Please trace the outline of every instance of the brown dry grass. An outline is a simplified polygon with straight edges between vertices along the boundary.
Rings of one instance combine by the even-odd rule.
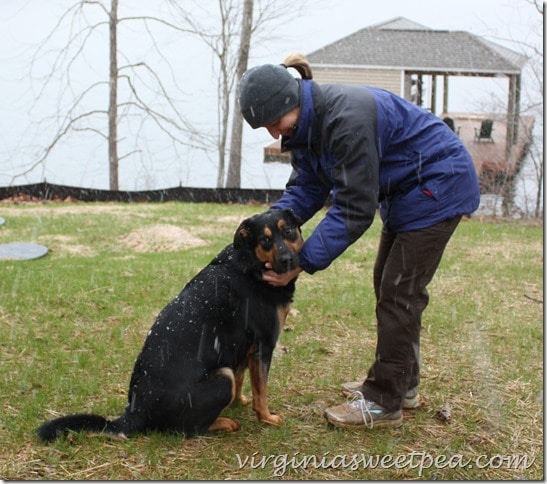
[[[242,424],[240,432],[210,434],[194,439],[156,434],[125,440],[93,435],[76,435],[48,446],[37,442],[32,432],[43,419],[73,411],[91,411],[115,417],[123,408],[130,370],[154,316],[196,271],[230,240],[238,222],[261,207],[172,204],[54,204],[1,208],[7,223],[0,230],[5,241],[30,237],[51,247],[49,256],[29,263],[1,263],[0,346],[4,365],[0,378],[0,478],[12,480],[168,480],[357,479],[525,480],[543,479],[543,228],[502,221],[464,220],[450,244],[436,278],[430,286],[431,302],[423,318],[421,409],[406,412],[402,428],[350,433],[328,427],[323,418],[324,407],[340,403],[339,383],[363,376],[374,355],[375,331],[371,280],[379,223],[326,271],[300,278],[295,303],[274,358],[270,383],[271,407],[285,417],[281,428],[259,424],[250,409],[236,406],[225,411]],[[414,466],[341,466],[341,457],[408,457],[415,455]],[[189,234],[207,245],[173,247]],[[436,415],[440,407],[450,407],[450,423],[442,422]],[[133,232],[141,236],[139,244],[131,247],[121,242]],[[452,458],[443,464],[426,461],[420,470],[419,458]],[[529,459],[513,466],[501,459],[513,456]],[[160,242],[153,240],[160,227],[176,227],[165,231]]]

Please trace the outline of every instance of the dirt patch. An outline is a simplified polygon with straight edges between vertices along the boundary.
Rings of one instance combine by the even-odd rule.
[[[207,241],[193,235],[187,231],[179,227],[172,225],[160,224],[137,229],[125,236],[119,238],[120,241],[128,247],[139,253],[148,252],[174,251],[194,247],[208,245]]]
[[[50,200],[46,200],[38,196],[35,196],[23,193],[18,193],[0,200],[0,204],[10,205],[29,204],[36,204],[59,203],[59,202],[70,203],[77,202],[78,200],[72,196],[68,196],[64,198],[57,196],[54,197]]]
[[[50,246],[53,252],[57,254],[64,255],[70,254],[71,255],[79,255],[88,257],[93,256],[97,253],[95,250],[89,246],[75,243],[75,237],[63,235],[54,235],[56,236],[43,237],[46,245]]]

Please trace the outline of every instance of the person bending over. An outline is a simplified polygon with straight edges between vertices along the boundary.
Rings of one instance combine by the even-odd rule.
[[[417,407],[420,378],[420,334],[422,314],[429,301],[427,287],[436,272],[445,248],[462,217],[475,211],[479,205],[479,183],[472,159],[457,135],[437,116],[390,92],[374,87],[339,84],[316,84],[309,63],[303,55],[293,54],[280,65],[265,64],[248,69],[240,81],[238,99],[243,117],[253,129],[265,127],[274,139],[281,137],[282,150],[291,152],[292,173],[282,196],[271,208],[291,209],[304,224],[320,210],[331,194],[331,206],[305,243],[300,255],[300,267],[289,273],[279,274],[268,268],[263,272],[263,280],[275,286],[285,285],[302,271],[311,274],[326,268],[371,226],[379,205],[383,226],[373,273],[373,282],[376,299],[377,343],[374,360],[364,381],[344,383],[342,393],[353,396],[343,404],[325,409],[325,418],[337,427],[378,427],[400,425],[403,417],[402,409]],[[291,66],[301,75],[295,78],[288,70]]]

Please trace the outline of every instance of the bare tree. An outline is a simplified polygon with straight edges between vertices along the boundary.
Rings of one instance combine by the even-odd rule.
[[[544,126],[543,122],[544,100],[544,88],[543,75],[544,71],[543,54],[543,43],[542,30],[544,10],[544,3],[537,0],[527,0],[523,1],[537,13],[537,29],[530,29],[529,36],[526,40],[511,41],[521,53],[525,55],[528,59],[523,75],[523,80],[521,114],[532,116],[535,120],[533,125],[524,133],[528,142],[525,162],[531,164],[535,185],[535,192],[533,196],[533,213],[528,213],[527,207],[523,215],[538,218],[543,217],[544,159],[543,155],[544,145]],[[527,192],[524,197],[528,197]]]
[[[139,22],[144,33],[150,34],[150,43],[154,45],[154,38],[147,24],[156,23],[183,34],[188,33],[183,28],[167,20],[153,16],[141,16],[118,18],[118,0],[111,0],[109,9],[100,0],[80,0],[67,9],[34,54],[30,69],[35,69],[38,59],[51,54],[51,49],[56,50],[50,71],[41,80],[41,86],[35,102],[47,97],[48,88],[58,82],[58,96],[57,111],[53,116],[56,127],[50,142],[37,156],[31,167],[14,178],[27,174],[37,166],[44,163],[51,153],[69,134],[86,132],[95,134],[108,142],[109,186],[111,190],[119,190],[119,164],[122,159],[141,151],[139,144],[139,132],[148,120],[176,146],[191,146],[205,150],[210,141],[206,135],[197,131],[182,115],[155,69],[145,62],[119,64],[118,32],[121,22]],[[108,79],[91,82],[79,91],[72,79],[72,72],[78,58],[84,55],[86,49],[91,47],[93,36],[107,26],[109,34],[109,62]],[[133,148],[119,156],[119,125],[122,119],[129,120],[133,118],[140,118],[140,126],[135,136]],[[153,92],[163,98],[162,111],[146,100],[139,91],[137,79],[146,78],[146,85],[153,85]],[[50,47],[50,40],[65,26],[69,25],[69,34],[62,48]],[[101,97],[105,87],[108,91],[108,109],[89,108],[89,98]],[[99,10],[105,20],[89,21],[90,9]],[[120,102],[120,82],[123,82],[124,99]]]
[[[109,97],[108,120],[108,143],[109,165],[109,185],[111,190],[119,190],[119,173],[118,175],[119,162],[117,144],[118,137],[117,132],[118,110],[118,71],[117,52],[118,0],[111,0],[111,8],[109,16],[109,48],[110,52],[109,61],[109,78],[110,82]]]
[[[524,193],[525,203],[524,211],[520,215],[537,218],[543,216],[543,202],[544,165],[543,152],[544,145],[543,130],[543,55],[541,29],[543,22],[543,3],[538,0],[522,0],[521,12],[533,12],[532,16],[538,14],[538,29],[531,28],[526,39],[517,40],[505,37],[492,37],[496,40],[510,43],[513,50],[517,51],[527,59],[526,64],[523,69],[522,82],[519,93],[520,99],[520,116],[528,116],[534,119],[533,123],[521,123],[520,127],[524,148],[524,159],[518,160],[519,170],[523,170],[524,165],[531,165],[533,173],[535,188],[535,194]],[[492,182],[501,198],[503,212],[504,216],[514,215],[516,210],[514,201],[517,179],[510,169],[496,175],[492,173]],[[504,116],[506,100],[493,95],[486,110],[493,113],[498,112],[500,117]],[[533,214],[528,211],[530,194],[533,198]]]
[[[241,158],[241,122],[239,110],[233,108],[234,89],[246,68],[252,41],[273,40],[276,23],[296,15],[305,5],[301,1],[297,6],[287,0],[217,0],[218,16],[211,16],[210,3],[166,0],[165,4],[175,8],[168,20],[153,15],[131,16],[118,16],[119,0],[78,0],[65,10],[54,27],[36,51],[31,64],[31,71],[38,71],[39,60],[48,56],[50,69],[44,76],[32,76],[40,81],[40,88],[35,100],[35,106],[41,100],[50,100],[52,91],[56,92],[57,104],[50,117],[43,117],[38,123],[53,131],[49,143],[36,154],[29,169],[13,177],[12,181],[31,172],[46,161],[62,142],[73,136],[81,137],[86,133],[99,138],[101,143],[106,142],[108,150],[109,186],[111,190],[119,189],[120,162],[126,158],[146,155],[142,133],[150,123],[167,138],[175,149],[186,147],[209,151],[211,146],[216,146],[218,154],[217,186],[240,186]],[[213,70],[217,78],[218,126],[217,133],[204,132],[185,120],[173,97],[155,68],[147,62],[133,62],[119,48],[120,26],[130,22],[148,36],[151,46],[161,55],[150,27],[154,24],[181,34],[191,34],[202,40],[213,53]],[[87,50],[101,44],[100,35],[108,31],[109,59],[107,73],[101,78],[90,79],[82,88],[80,72],[75,76],[77,60],[85,57]],[[230,131],[230,118],[235,115],[232,125],[234,139],[230,146],[231,153],[229,175],[226,181],[226,161]],[[59,36],[68,25],[69,33],[59,48],[52,40],[55,35]],[[142,89],[162,98],[162,103],[151,102],[143,93]],[[178,83],[172,74],[173,85]]]
[[[297,16],[305,6],[305,2],[291,2],[287,0],[242,0],[217,0],[218,12],[218,23],[213,24],[211,15],[210,4],[205,5],[197,0],[189,8],[187,0],[170,0],[172,5],[179,11],[182,24],[209,47],[216,62],[214,68],[217,74],[218,112],[218,140],[217,144],[219,161],[217,176],[217,187],[227,187],[236,188],[240,186],[241,159],[241,129],[242,123],[239,110],[232,107],[236,104],[232,102],[237,83],[247,68],[247,62],[252,44],[266,39],[270,41],[275,38],[275,25],[279,22]],[[232,141],[230,145],[230,170],[226,181],[226,158],[230,116],[240,117],[232,120]],[[206,15],[197,15],[199,11],[206,12]],[[199,18],[205,19],[199,22]]]
[[[218,167],[217,176],[217,187],[223,187],[225,175],[225,167],[226,145],[228,133],[228,123],[230,111],[230,94],[232,90],[234,81],[234,57],[232,52],[236,37],[237,26],[239,22],[239,8],[237,0],[218,0],[217,4],[219,19],[218,24],[212,23],[210,5],[196,2],[189,8],[186,2],[171,0],[172,6],[178,11],[181,25],[185,25],[187,30],[191,32],[203,42],[211,51],[218,64],[213,68],[217,70],[217,132]]]
[[[237,107],[233,110],[229,169],[226,184],[226,188],[238,188],[241,184],[241,160],[242,142],[243,120],[241,112]],[[236,85],[238,85],[243,75],[247,69],[252,31],[253,9],[253,0],[244,0],[241,34],[236,71]]]
[[[183,25],[196,36],[210,49],[216,62],[212,69],[216,71],[217,89],[217,145],[218,156],[217,187],[222,188],[224,184],[226,168],[226,148],[228,136],[229,120],[231,109],[231,95],[234,86],[236,57],[234,56],[238,27],[241,22],[241,14],[238,0],[217,0],[219,23],[211,22],[211,15],[210,6],[195,2],[189,10],[187,4],[176,0],[172,0],[172,4],[178,11]]]
[[[530,89],[526,94],[525,103],[526,101],[525,111],[534,115],[536,122],[533,132],[526,133],[530,141],[528,155],[533,167],[535,176],[536,188],[533,217],[540,218],[543,214],[543,192],[545,172],[543,152],[544,148],[544,140],[543,136],[544,132],[543,116],[544,108],[544,66],[543,59],[544,53],[542,48],[543,44],[539,28],[538,28],[536,42],[525,42],[521,44],[523,50],[530,59],[528,64],[527,75],[529,81]],[[539,15],[540,20],[537,27],[543,26],[544,8],[544,3],[537,0],[528,0],[528,3],[532,5]]]

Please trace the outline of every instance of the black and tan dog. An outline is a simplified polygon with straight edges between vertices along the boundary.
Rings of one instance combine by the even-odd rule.
[[[277,273],[287,272],[298,266],[298,255],[303,243],[298,221],[289,211],[270,210],[243,221],[235,233],[234,240],[185,286],[181,293],[159,314],[146,339],[142,350],[136,361],[130,383],[126,410],[119,418],[111,420],[95,415],[84,414],[70,415],[45,422],[36,432],[43,441],[51,441],[70,431],[93,431],[130,436],[152,430],[183,433],[187,436],[201,434],[209,430],[236,430],[240,427],[233,419],[219,417],[222,410],[237,398],[247,403],[241,392],[245,368],[249,369],[254,410],[261,421],[278,426],[282,419],[269,411],[267,400],[267,383],[272,354],[289,309],[295,288],[295,280],[285,287],[274,287],[262,281],[262,273],[268,261]]]

